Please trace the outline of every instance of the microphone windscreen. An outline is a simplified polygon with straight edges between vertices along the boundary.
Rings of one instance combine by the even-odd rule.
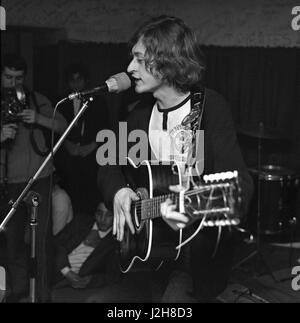
[[[119,93],[128,89],[131,87],[131,81],[128,75],[124,72],[120,73],[119,73],[112,76],[106,82],[108,86],[109,92]]]

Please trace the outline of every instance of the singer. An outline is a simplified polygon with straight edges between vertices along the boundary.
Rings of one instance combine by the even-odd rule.
[[[194,110],[195,94],[200,92],[204,95],[203,109],[197,120],[197,129],[204,129],[204,174],[235,170],[241,174],[241,185],[245,204],[244,211],[251,196],[252,182],[245,165],[238,145],[228,104],[222,96],[214,91],[205,88],[203,80],[205,65],[198,47],[195,34],[180,18],[167,16],[160,16],[148,21],[137,30],[132,39],[131,61],[127,69],[134,80],[135,91],[140,94],[150,92],[154,97],[151,105],[140,101],[128,119],[128,131],[135,129],[140,129],[147,132],[150,147],[157,160],[161,161],[182,159],[184,163],[188,163],[188,154],[177,156],[170,154],[170,148],[168,144],[171,140],[175,130],[183,127],[182,121]],[[177,301],[185,302],[184,291],[174,290],[172,286],[176,286],[176,279],[184,275],[191,275],[193,282],[193,295],[197,301],[202,302],[214,301],[217,295],[225,289],[233,255],[234,240],[231,231],[225,228],[221,233],[219,247],[215,253],[218,228],[208,228],[199,232],[185,249],[186,257],[179,262],[170,264],[170,269],[164,271],[168,274],[161,281],[166,282],[167,286],[162,301],[167,302]],[[106,166],[99,169],[98,178],[98,183],[104,193],[106,203],[113,205],[114,215],[113,232],[118,240],[123,240],[125,224],[134,234],[134,229],[130,213],[131,202],[139,199],[135,192],[128,187],[120,166]],[[161,214],[168,225],[173,229],[186,228],[185,230],[195,230],[199,224],[194,223],[184,214],[175,211],[175,207],[168,199],[161,207]],[[150,279],[144,277],[141,281],[145,283],[138,288],[147,288]],[[165,143],[163,147],[158,146],[159,141]],[[129,149],[132,143],[128,142]],[[180,300],[178,295],[183,295]]]
[[[71,198],[74,213],[93,214],[99,201],[100,192],[98,191],[96,179],[97,173],[96,151],[98,147],[96,140],[97,133],[101,130],[110,128],[106,101],[103,94],[95,96],[93,101],[89,104],[88,108],[71,131],[65,141],[62,149],[58,151],[55,158],[57,170],[64,186]],[[99,93],[87,90],[89,83],[89,74],[87,68],[81,63],[75,63],[66,67],[65,73],[65,77],[68,87],[68,91],[79,93],[99,94]],[[80,109],[84,99],[83,94],[69,101],[67,101],[60,107],[60,111],[68,122],[71,122]]]
[[[1,98],[4,91],[8,89],[23,88],[25,96],[25,108],[15,116],[15,122],[4,125],[1,117],[1,164],[0,173],[1,193],[6,192],[6,206],[10,199],[15,200],[23,190],[28,181],[35,173],[42,163],[47,152],[46,137],[46,130],[52,128],[52,114],[53,110],[50,101],[44,96],[34,91],[29,91],[25,86],[25,80],[27,69],[27,64],[23,58],[14,54],[8,54],[3,59],[1,69]],[[7,302],[17,302],[23,297],[28,296],[29,279],[28,256],[28,246],[24,241],[25,228],[28,224],[29,212],[25,204],[21,203],[7,225],[7,229],[5,232],[7,248],[8,289],[12,291],[7,298]],[[42,199],[38,212],[37,241],[36,245],[37,273],[37,287],[36,294],[39,302],[50,302],[51,235],[51,209],[49,204],[50,184],[50,175],[53,171],[53,166],[50,162],[33,186],[33,190],[41,195]],[[54,122],[54,131],[61,134],[67,126],[65,119],[58,113]],[[3,100],[1,102],[1,116],[4,108]],[[1,208],[4,213],[0,214],[0,220],[5,214],[5,209]]]

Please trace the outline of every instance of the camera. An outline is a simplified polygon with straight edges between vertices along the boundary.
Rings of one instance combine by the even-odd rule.
[[[26,97],[23,88],[7,88],[5,89],[1,89],[1,119],[3,124],[13,123],[17,123],[22,121],[22,117],[19,115],[25,108],[26,110]]]

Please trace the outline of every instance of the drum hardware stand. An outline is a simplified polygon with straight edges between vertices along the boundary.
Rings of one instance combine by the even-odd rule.
[[[264,128],[263,122],[259,122],[259,132],[257,148],[258,162],[258,173],[257,196],[257,211],[256,234],[256,249],[249,255],[234,266],[234,270],[239,267],[246,262],[255,256],[257,257],[255,263],[255,272],[257,271],[259,263],[262,263],[267,270],[267,274],[271,276],[276,283],[278,280],[273,273],[270,267],[265,260],[261,248],[261,237],[260,239],[261,233],[261,185],[260,181],[261,165],[261,150],[262,148],[261,139]],[[254,240],[252,234],[250,240]]]

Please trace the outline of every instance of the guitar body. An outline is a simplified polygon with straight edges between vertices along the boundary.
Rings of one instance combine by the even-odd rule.
[[[182,230],[175,231],[159,217],[160,209],[160,204],[166,199],[169,192],[169,185],[181,185],[181,179],[180,172],[176,164],[171,165],[151,165],[149,161],[143,161],[139,166],[135,165],[129,158],[129,164],[124,171],[128,182],[133,190],[140,196],[141,200],[132,205],[131,214],[136,233],[133,236],[126,225],[125,230],[124,238],[120,244],[120,261],[121,271],[125,273],[131,270],[137,270],[158,269],[164,260],[172,259],[177,260],[180,254],[180,249],[176,251],[176,247],[181,243],[182,235]],[[144,218],[143,214],[150,215],[156,213],[154,218]],[[152,199],[156,197],[162,197],[158,199]]]
[[[131,188],[136,191],[141,200],[131,203],[131,217],[136,233],[132,235],[127,225],[124,228],[124,237],[120,244],[120,266],[123,273],[133,270],[159,269],[164,260],[177,260],[180,254],[180,248],[193,239],[198,232],[206,227],[218,226],[220,228],[226,226],[237,226],[240,221],[238,215],[242,199],[238,173],[237,171],[204,175],[200,182],[196,183],[193,178],[180,169],[179,165],[175,161],[170,165],[154,164],[146,160],[136,166],[128,157],[129,165],[124,169],[124,173]],[[167,198],[170,198],[178,211],[190,217],[192,221],[198,221],[198,227],[192,235],[183,241],[183,230],[175,231],[161,219],[160,206]],[[169,185],[178,185],[185,188],[176,193],[169,191]],[[190,188],[190,181],[194,184]]]

